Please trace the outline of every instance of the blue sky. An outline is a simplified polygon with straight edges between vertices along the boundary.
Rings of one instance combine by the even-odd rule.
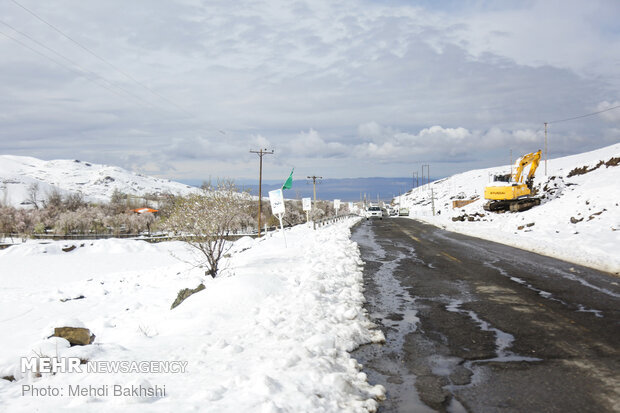
[[[429,163],[437,176],[508,163],[510,156],[543,148],[543,122],[602,110],[620,104],[620,28],[620,1],[530,1],[508,2],[470,1],[242,1],[160,0],[88,2],[73,0],[11,0],[0,4],[0,153],[52,159],[79,159],[122,166],[144,173],[181,180],[226,176],[240,179],[256,177],[258,157],[248,151],[266,147],[276,154],[265,158],[265,178],[278,180],[294,167],[301,176],[319,174],[326,177],[407,176]],[[552,124],[549,128],[549,157],[586,151],[620,141],[620,109],[575,121]],[[97,55],[88,52],[27,12],[25,7]]]

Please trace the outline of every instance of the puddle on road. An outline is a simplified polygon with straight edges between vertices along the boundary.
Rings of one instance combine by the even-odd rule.
[[[539,362],[544,360],[538,358],[521,356],[508,350],[514,341],[514,336],[497,328],[492,326],[489,322],[482,320],[476,312],[460,308],[464,301],[455,299],[445,306],[447,311],[458,313],[466,315],[473,321],[477,323],[482,331],[489,331],[495,333],[495,349],[496,357],[479,360],[468,360],[463,363],[463,367],[471,371],[472,375],[469,383],[464,385],[452,384],[447,385],[446,388],[453,394],[460,389],[469,388],[475,386],[483,380],[483,373],[479,366],[492,362],[499,363],[526,362]]]
[[[405,338],[408,334],[417,330],[419,320],[414,300],[393,274],[403,259],[415,259],[415,251],[409,246],[397,245],[401,251],[389,255],[376,240],[373,232],[368,224],[361,224],[351,237],[364,251],[364,257],[367,265],[372,261],[380,266],[374,273],[366,288],[374,288],[374,294],[366,294],[367,304],[371,320],[381,325],[386,338],[385,345],[371,344],[362,347],[354,352],[353,356],[364,365],[364,370],[373,384],[383,384],[387,391],[387,399],[380,405],[379,412],[435,412],[421,401],[415,388],[415,375],[411,374],[403,362]],[[456,405],[454,411],[459,411]]]
[[[452,300],[446,307],[447,311],[459,313],[467,315],[472,320],[477,323],[482,331],[489,331],[495,333],[495,347],[496,357],[494,358],[482,360],[476,360],[475,363],[494,362],[516,362],[525,361],[529,362],[542,361],[542,359],[524,356],[520,356],[508,350],[514,341],[514,336],[495,327],[486,321],[481,319],[475,311],[462,309],[461,306],[463,304],[462,300]]]

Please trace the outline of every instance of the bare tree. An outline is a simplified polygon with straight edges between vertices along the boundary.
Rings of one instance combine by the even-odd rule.
[[[63,202],[62,195],[57,188],[53,188],[47,195],[47,200],[44,201],[43,204],[45,208],[49,208],[57,210],[62,210],[63,206]]]
[[[75,193],[71,193],[67,195],[64,201],[64,206],[66,210],[72,211],[76,211],[81,208],[86,207],[87,205],[81,192],[77,192]]]
[[[27,201],[31,203],[34,207],[35,209],[39,209],[39,186],[38,182],[33,182],[28,186],[27,193]]]
[[[180,236],[182,240],[200,253],[201,259],[200,265],[204,265],[207,269],[205,273],[215,278],[219,269],[220,261],[232,246],[227,237],[242,226],[244,207],[249,196],[248,194],[239,192],[233,181],[229,180],[222,180],[214,188],[211,184],[203,185],[203,192],[199,194],[193,194],[186,197],[178,198],[164,226],[168,230]]]

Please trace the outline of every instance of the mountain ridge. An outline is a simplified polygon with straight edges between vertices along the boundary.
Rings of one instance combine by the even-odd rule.
[[[55,191],[63,195],[67,195],[71,193],[81,193],[87,202],[108,202],[115,190],[134,196],[141,196],[153,193],[157,194],[170,193],[183,195],[197,191],[197,188],[168,180],[149,176],[129,171],[120,167],[86,162],[78,160],[53,160],[47,161],[32,157],[11,155],[0,155],[0,203],[15,206],[27,207],[33,205],[30,201],[33,185],[37,188],[37,200],[42,201],[51,193]]]

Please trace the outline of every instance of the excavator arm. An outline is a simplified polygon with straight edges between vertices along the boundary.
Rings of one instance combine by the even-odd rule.
[[[526,182],[532,180],[540,162],[541,156],[541,149],[536,152],[527,154],[518,159],[515,163],[516,169],[513,175],[513,181],[519,184],[523,184],[523,172],[526,167],[531,164],[529,171],[527,175]]]

